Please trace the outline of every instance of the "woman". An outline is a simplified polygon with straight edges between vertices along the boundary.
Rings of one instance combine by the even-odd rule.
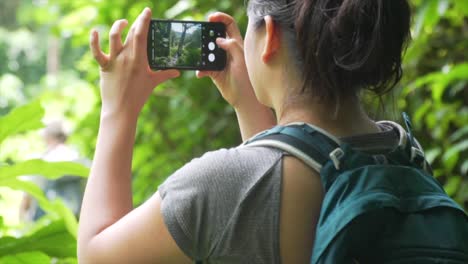
[[[121,42],[121,32],[129,22],[125,20],[116,21],[110,30],[110,54],[105,54],[100,50],[97,31],[91,33],[91,50],[101,69],[102,111],[96,151],[82,206],[78,243],[78,255],[80,263],[189,263],[195,260],[211,263],[309,263],[314,242],[314,234],[323,196],[319,174],[294,157],[272,148],[242,146],[208,153],[189,163],[169,177],[151,198],[138,208],[132,208],[131,179],[131,158],[137,119],[141,109],[155,86],[180,74],[175,70],[152,72],[149,68],[146,56],[146,36],[151,16],[150,9],[145,9],[132,26],[124,43]],[[198,72],[197,77],[210,76],[225,99],[236,111],[243,141],[277,124],[285,125],[294,122],[303,122],[315,125],[364,151],[383,152],[396,146],[399,139],[397,128],[387,125],[380,125],[370,119],[360,105],[359,94],[365,88],[380,95],[393,87],[401,77],[401,54],[409,34],[409,7],[405,0],[344,1],[333,0],[297,1],[275,0],[270,1],[250,0],[248,6],[249,22],[244,42],[233,18],[223,13],[215,13],[209,17],[210,22],[223,22],[227,28],[227,39],[217,39],[217,44],[229,54],[228,66],[221,72]]]

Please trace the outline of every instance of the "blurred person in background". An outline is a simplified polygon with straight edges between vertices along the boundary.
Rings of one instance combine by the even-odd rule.
[[[43,190],[45,195],[50,201],[58,198],[62,200],[66,206],[70,209],[77,218],[79,214],[83,192],[83,178],[71,175],[63,175],[62,177],[52,180],[47,179],[41,176],[28,176],[29,179],[36,184]],[[74,162],[85,163],[80,157],[79,153],[73,148],[66,144],[68,136],[61,121],[54,121],[47,124],[45,129],[42,132],[42,137],[46,146],[46,150],[40,158],[45,161],[52,162],[70,161]],[[36,221],[45,214],[44,210],[40,207],[35,199],[25,192],[20,207],[20,219],[24,221]]]

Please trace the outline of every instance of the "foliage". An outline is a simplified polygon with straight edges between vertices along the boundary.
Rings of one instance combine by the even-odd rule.
[[[27,192],[35,198],[42,209],[49,213],[49,222],[28,235],[18,237],[4,236],[0,237],[0,263],[50,263],[50,257],[61,258],[75,257],[76,252],[77,222],[72,212],[59,200],[49,201],[39,187],[33,183],[20,179],[19,176],[35,174],[51,179],[66,175],[86,176],[89,172],[87,168],[79,164],[68,162],[48,162],[34,159],[10,164],[0,164],[0,186]],[[29,104],[16,108],[8,114],[0,118],[0,144],[10,136],[19,133],[37,129],[43,126],[41,120],[44,115],[44,110],[38,101],[34,101]],[[5,224],[0,222],[0,228]]]
[[[2,237],[0,240],[0,256],[5,256],[6,259],[19,253],[25,252],[42,253],[41,256],[64,258],[76,256],[76,239],[69,233],[68,233],[63,221],[56,221],[49,224],[30,235],[27,235],[19,238],[9,237]],[[30,264],[34,262],[26,262]]]
[[[434,170],[434,174],[444,186],[447,193],[468,210],[468,59],[466,53],[468,49],[468,1],[429,0],[427,1],[413,1],[416,7],[413,30],[413,40],[406,53],[404,60],[405,77],[402,83],[401,93],[398,99],[398,105],[399,109],[412,113],[414,128],[418,139],[426,149],[426,155]]]
[[[40,118],[44,115],[44,111],[40,106],[39,100],[35,102],[30,104],[19,108],[14,109],[10,114],[0,118],[0,144],[8,136],[14,134],[42,127],[42,123]],[[25,117],[23,118],[17,118],[19,117]]]
[[[193,72],[186,72],[178,79],[159,86],[144,109],[139,120],[133,164],[134,179],[133,186],[135,203],[139,204],[152,194],[163,180],[174,171],[192,158],[201,154],[205,151],[239,144],[240,138],[233,110],[225,104],[217,90],[208,79],[195,80]],[[74,39],[82,45],[87,45],[88,34],[92,27],[96,27],[102,32],[107,33],[114,20],[123,17],[133,21],[144,6],[149,5],[153,11],[153,17],[164,18],[175,18],[195,20],[204,20],[207,14],[212,12],[212,8],[232,14],[241,21],[244,29],[246,23],[244,7],[231,1],[205,1],[197,3],[193,1],[161,1],[150,3],[143,1],[136,1],[123,4],[118,9],[114,3],[111,7],[107,2],[84,4],[79,8],[86,8],[91,14],[100,13],[95,19],[86,24],[80,23],[81,27],[87,29],[74,34]],[[79,124],[72,139],[80,143],[84,153],[89,156],[94,152],[94,148],[99,119],[99,104],[96,104],[91,112]],[[95,91],[98,92],[98,73],[96,65],[87,52],[76,64],[86,80],[96,86]],[[59,33],[70,29],[70,25],[65,26],[59,22],[54,27]],[[81,16],[79,11],[69,13],[66,17]],[[107,34],[101,34],[104,39],[102,46],[106,48]],[[68,8],[64,3],[57,4],[62,8]],[[84,17],[71,20],[86,21]]]
[[[88,33],[95,27],[101,34],[101,46],[106,49],[108,42],[107,34],[113,21],[126,17],[131,23],[147,4],[153,11],[153,17],[202,20],[212,11],[222,11],[233,15],[244,32],[247,22],[244,1],[212,0],[122,1],[63,1],[59,0],[39,1],[26,1],[12,0],[0,3],[0,61],[0,95],[0,158],[0,185],[30,192],[49,213],[43,222],[37,224],[37,230],[16,237],[0,238],[0,263],[50,263],[52,257],[66,258],[63,263],[76,263],[72,252],[75,247],[76,222],[61,201],[48,201],[38,187],[17,177],[20,174],[41,174],[52,178],[68,171],[85,176],[88,170],[72,164],[48,164],[25,156],[36,144],[30,132],[42,127],[41,119],[66,118],[74,131],[70,139],[87,158],[93,156],[99,120],[99,71],[88,49]],[[406,111],[412,116],[415,135],[425,148],[427,158],[434,169],[435,175],[452,197],[468,209],[468,75],[468,2],[456,0],[411,0],[414,13],[411,42],[404,57],[404,78],[396,92],[394,101],[390,96],[383,102],[387,109],[394,109],[392,119],[398,119],[399,112]],[[180,78],[158,86],[143,111],[139,120],[133,159],[133,187],[135,204],[139,204],[152,194],[166,177],[192,158],[210,150],[237,145],[241,142],[233,110],[224,102],[216,89],[208,79],[196,79],[193,72],[186,72]],[[53,37],[59,41],[59,71],[53,74],[47,71],[46,63]],[[0,236],[12,234],[15,229],[0,218]],[[63,251],[39,246],[44,240],[68,246]],[[14,22],[10,14],[17,14]],[[22,146],[29,151],[18,151]],[[391,106],[396,102],[396,110]]]

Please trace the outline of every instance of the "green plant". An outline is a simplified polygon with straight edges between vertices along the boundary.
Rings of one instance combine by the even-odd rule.
[[[9,114],[0,118],[0,154],[2,150],[1,140],[13,141],[13,135],[42,128],[41,118],[44,114],[40,102],[51,112],[63,111],[65,117],[73,123],[76,129],[70,139],[88,158],[93,155],[101,105],[94,100],[99,97],[98,79],[99,71],[88,49],[89,31],[96,27],[101,33],[101,45],[105,50],[108,45],[108,32],[114,20],[126,17],[131,23],[146,4],[151,7],[155,18],[203,20],[214,10],[232,14],[244,32],[247,22],[244,1],[217,0],[117,1],[64,1],[60,0],[32,1],[0,1],[0,10],[5,16],[0,18],[0,74],[0,115]],[[398,112],[389,119],[397,119],[402,111],[408,112],[413,120],[415,135],[425,148],[427,157],[435,171],[436,176],[449,194],[468,210],[468,87],[467,51],[468,47],[468,0],[410,0],[413,7],[412,41],[404,58],[404,78],[395,99]],[[234,112],[222,99],[209,79],[196,79],[189,71],[176,80],[164,84],[155,89],[139,120],[133,163],[133,187],[135,204],[140,204],[155,192],[162,181],[189,160],[209,150],[238,145],[240,141]],[[50,214],[29,232],[5,239],[16,227],[9,226],[0,216],[0,263],[50,263],[52,258],[59,258],[59,263],[76,263],[74,251],[76,246],[76,222],[60,201],[48,201],[38,187],[17,177],[22,174],[40,174],[53,178],[76,169],[87,175],[86,168],[66,167],[71,164],[50,164],[35,160],[18,162],[25,158],[19,155],[0,160],[0,185],[28,192],[34,195]],[[60,40],[60,71],[57,78],[46,75],[47,39],[52,36]],[[62,253],[42,247],[52,242],[65,246]],[[394,102],[390,100],[383,103],[391,110]],[[35,99],[36,101],[22,107],[17,106]],[[169,38],[165,42],[169,54]],[[84,106],[80,98],[84,98],[88,106]],[[52,108],[52,101],[57,102]]]
[[[4,235],[0,238],[0,263],[50,263],[50,258],[74,258],[76,254],[77,221],[71,211],[58,199],[51,201],[46,198],[42,190],[35,184],[18,178],[23,175],[40,175],[49,179],[55,179],[64,175],[88,176],[88,168],[76,163],[66,162],[47,162],[36,159],[10,163],[0,162],[0,187],[6,187],[27,192],[37,200],[40,207],[48,213],[47,217],[31,231],[19,237],[15,237]],[[0,145],[10,136],[20,133],[40,129],[43,125],[41,121],[44,111],[39,101],[34,101],[26,105],[14,109],[7,115],[0,117]],[[8,228],[3,221],[0,221],[0,230],[4,233],[8,233]]]
[[[434,170],[434,175],[443,185],[447,193],[468,210],[468,58],[466,52],[468,48],[468,2],[455,0],[413,0],[414,12],[413,39],[404,58],[405,77],[402,81],[401,90],[398,100],[398,109],[412,114],[414,128],[416,136],[425,148],[427,158]]]

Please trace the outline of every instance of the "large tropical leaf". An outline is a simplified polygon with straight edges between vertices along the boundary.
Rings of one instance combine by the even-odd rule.
[[[49,256],[60,258],[72,257],[76,256],[76,240],[68,231],[63,221],[58,221],[50,224],[30,235],[17,238],[11,237],[4,237],[0,238],[0,257],[3,257],[7,255],[14,255],[22,252],[39,251],[43,252]]]
[[[16,254],[9,255],[3,256],[5,257],[0,258],[0,264],[50,264],[51,260],[49,256],[41,252],[37,251],[32,251],[30,252],[24,252]]]
[[[51,179],[55,179],[61,177],[65,175],[70,175],[86,177],[89,173],[89,169],[86,167],[80,164],[72,162],[48,162],[41,160],[37,159],[33,159],[7,166],[0,166],[0,181],[3,179],[11,179],[19,176],[26,175],[40,175],[46,178]]]
[[[50,201],[46,198],[42,190],[35,184],[31,182],[14,179],[4,180],[2,181],[0,178],[0,186],[8,187],[12,189],[24,191],[28,193],[37,200],[39,205],[43,210],[54,214],[58,216],[63,220],[68,231],[72,235],[76,238],[77,236],[78,223],[74,215],[66,205],[59,199],[54,200]]]
[[[44,115],[44,111],[38,99],[30,103],[14,109],[6,115],[0,118],[0,144],[6,138],[11,135],[27,131],[38,129],[43,127],[42,119]]]

